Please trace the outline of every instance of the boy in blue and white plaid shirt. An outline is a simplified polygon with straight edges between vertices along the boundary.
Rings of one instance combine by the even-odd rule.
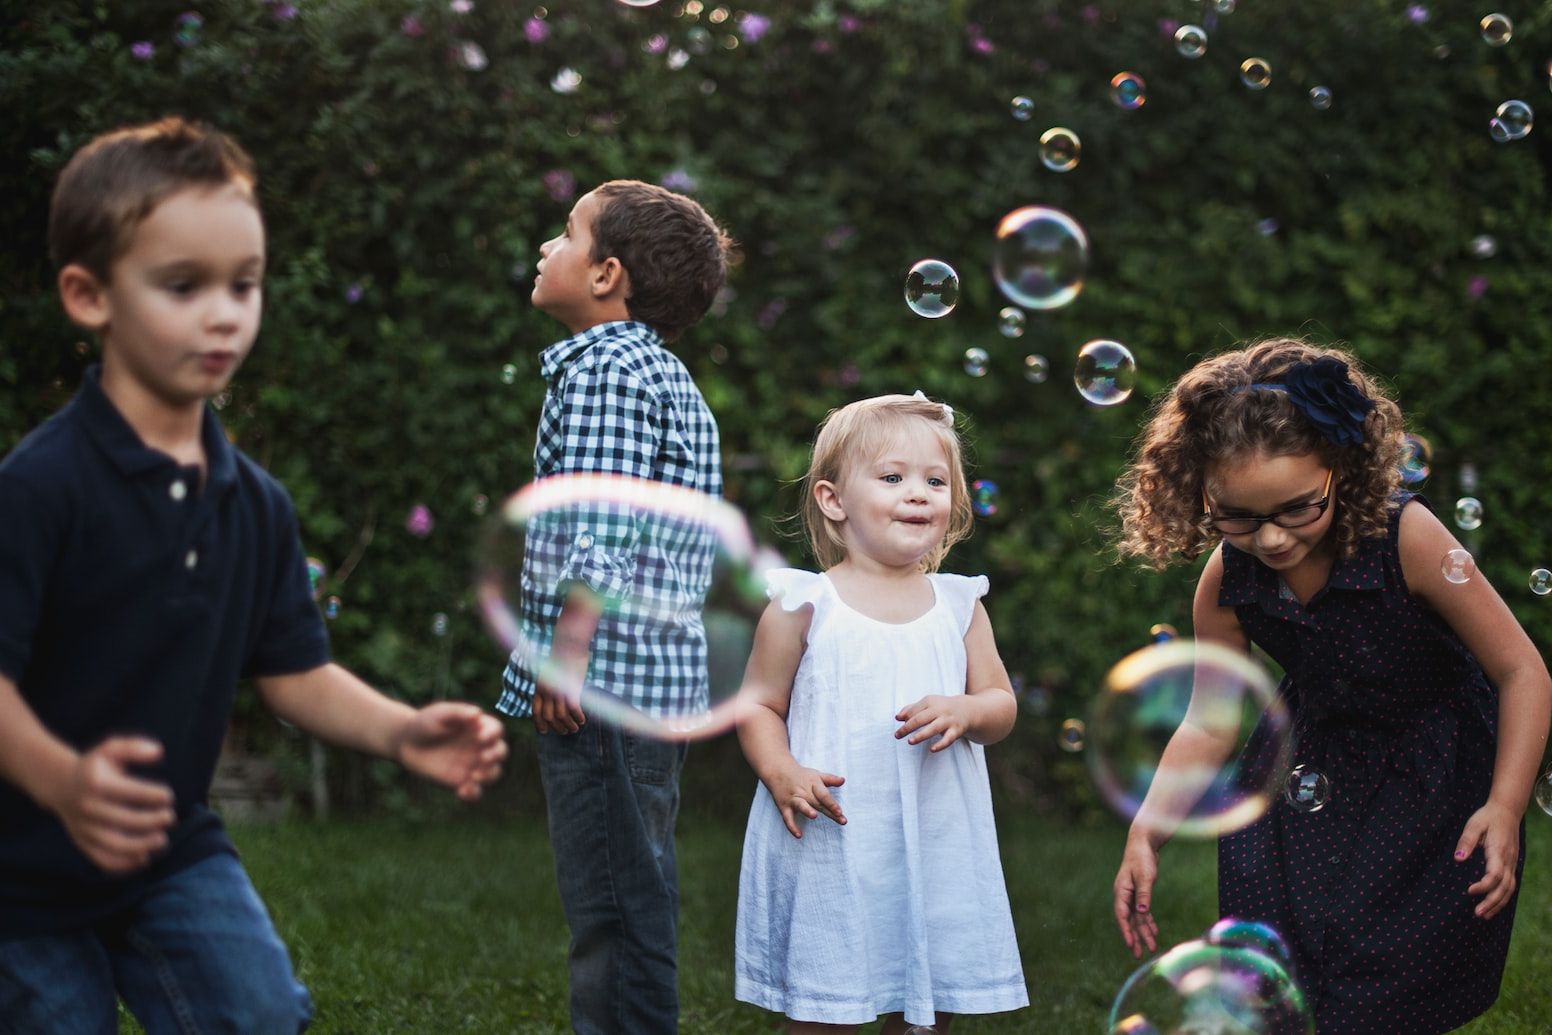
[[[534,456],[536,479],[571,474],[602,474],[649,480],[718,497],[722,490],[718,428],[688,370],[665,346],[702,318],[725,280],[729,239],[696,201],[655,186],[635,181],[608,181],[577,201],[561,234],[543,245],[531,300],[573,333],[543,352],[540,369],[548,384]],[[498,711],[534,719],[558,882],[571,934],[570,997],[573,1028],[582,1035],[651,1035],[677,1032],[676,952],[677,886],[673,839],[684,745],[647,739],[600,722],[589,723],[579,700],[549,688],[516,652],[505,670]],[[580,536],[548,544],[543,561],[530,541],[521,607],[523,625],[551,648],[551,661],[650,715],[683,715],[706,709],[707,647],[698,611],[710,580],[713,549],[693,540],[625,551],[606,537]],[[694,601],[689,611],[646,623],[609,612],[598,621],[576,594],[562,598],[564,585],[578,585],[600,596],[617,596],[627,587],[642,597]]]

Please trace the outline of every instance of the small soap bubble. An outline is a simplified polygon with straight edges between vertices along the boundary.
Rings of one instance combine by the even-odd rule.
[[[1130,111],[1140,109],[1146,102],[1146,83],[1142,77],[1132,72],[1124,71],[1115,75],[1110,82],[1112,100],[1116,105],[1124,110]]]
[[[1080,719],[1067,719],[1062,724],[1059,735],[1059,746],[1065,751],[1072,753],[1080,752],[1085,745],[1086,733],[1086,724]]]
[[[1455,507],[1454,518],[1458,528],[1467,531],[1472,531],[1477,529],[1481,526],[1483,517],[1483,507],[1480,501],[1474,497],[1464,496],[1457,500]]]
[[[1068,304],[1081,292],[1089,259],[1089,243],[1083,228],[1066,212],[1045,206],[1024,206],[1005,215],[998,225],[994,250],[994,276],[1000,291],[1012,302],[1026,309],[1047,310]]]
[[[982,479],[972,483],[970,487],[972,510],[977,517],[990,517],[996,515],[998,511],[999,487],[994,481]]]
[[[1482,259],[1488,259],[1494,257],[1497,252],[1497,241],[1492,235],[1482,234],[1472,238],[1469,246],[1471,255],[1475,258]]]
[[[557,71],[550,81],[551,90],[562,95],[569,95],[575,93],[582,83],[582,76],[576,69],[565,67]]]
[[[1482,39],[1490,46],[1499,47],[1506,45],[1512,39],[1514,28],[1512,20],[1508,15],[1494,12],[1487,15],[1482,18],[1479,24]]]
[[[1529,581],[1529,589],[1538,596],[1545,596],[1552,592],[1552,570],[1543,567],[1534,569],[1530,574]]]
[[[1096,405],[1109,406],[1124,402],[1131,394],[1136,382],[1136,369],[1134,357],[1123,344],[1111,340],[1099,339],[1085,344],[1079,351],[1074,377],[1075,384],[1083,398]]]
[[[1023,311],[1011,305],[1000,310],[998,318],[998,328],[1003,336],[1009,338],[1020,338],[1026,331],[1026,317]]]
[[[1471,494],[1476,491],[1479,483],[1478,471],[1475,464],[1470,461],[1463,461],[1458,472],[1459,483],[1463,494]]]
[[[504,384],[509,385],[514,384],[517,378],[518,372],[516,365],[512,364],[505,364],[501,370],[501,379]]]
[[[1490,122],[1491,135],[1495,141],[1504,142],[1518,140],[1527,136],[1533,127],[1533,111],[1529,104],[1522,100],[1513,99],[1504,102],[1497,107],[1495,116]]]
[[[1317,85],[1309,90],[1309,99],[1312,106],[1317,110],[1326,111],[1331,107],[1333,100],[1333,93],[1327,86]]]
[[[1544,813],[1552,816],[1552,769],[1549,769],[1538,778],[1534,790],[1534,800]]]
[[[318,600],[322,592],[323,586],[328,574],[326,565],[320,559],[313,557],[308,557],[305,562],[310,591],[314,600]]]
[[[1240,67],[1240,78],[1242,83],[1251,90],[1263,90],[1271,83],[1272,73],[1270,65],[1264,58],[1252,57],[1244,60]]]
[[[331,621],[337,618],[340,612],[342,604],[339,597],[331,595],[324,600],[323,605],[323,613],[326,619]]]
[[[1329,779],[1318,770],[1306,765],[1297,765],[1289,772],[1284,791],[1284,799],[1295,811],[1306,813],[1319,812],[1331,799],[1331,789]]]
[[[1150,629],[1149,635],[1155,643],[1162,643],[1178,638],[1178,630],[1170,623],[1156,623]]]
[[[1474,559],[1469,552],[1461,548],[1455,548],[1448,551],[1441,560],[1441,571],[1445,579],[1453,584],[1463,584],[1469,581],[1476,571]]]
[[[1052,127],[1044,132],[1039,141],[1041,162],[1046,168],[1056,172],[1068,172],[1078,165],[1081,152],[1081,143],[1076,133],[1064,127]]]
[[[1030,714],[1040,718],[1049,713],[1052,698],[1048,689],[1039,685],[1013,687],[1016,696],[1022,708]]]
[[[1207,49],[1208,37],[1204,29],[1198,25],[1187,24],[1179,26],[1174,35],[1175,45],[1178,53],[1187,59],[1197,59],[1203,56]]]
[[[174,39],[177,44],[184,47],[192,47],[197,45],[201,42],[202,30],[204,22],[202,16],[192,10],[179,15],[175,21]]]
[[[431,631],[433,636],[440,638],[446,636],[449,626],[449,621],[448,617],[445,613],[437,612],[432,616]]]
[[[471,505],[471,510],[475,516],[482,516],[487,512],[489,504],[489,498],[484,494],[477,494],[472,498]]]
[[[1213,8],[1217,13],[1225,15],[1233,13],[1237,7],[1236,0],[1213,0]]]
[[[1275,235],[1279,228],[1279,223],[1275,218],[1267,217],[1258,221],[1256,225],[1256,229],[1259,234],[1263,236],[1270,236]]]
[[[978,347],[972,347],[965,350],[963,357],[963,368],[965,373],[973,377],[984,377],[989,370],[990,360],[989,355],[986,350]]]
[[[941,318],[951,312],[957,304],[960,286],[958,274],[949,264],[937,259],[928,258],[917,261],[910,269],[905,282],[904,294],[909,308],[918,315],[930,319]]]
[[[1035,106],[1032,99],[1026,96],[1020,95],[1012,98],[1010,105],[1010,112],[1013,118],[1021,122],[1031,120]]]
[[[1417,486],[1427,479],[1431,472],[1432,448],[1428,440],[1420,435],[1409,433],[1404,436],[1400,476],[1402,483],[1409,486]]]
[[[1044,383],[1049,377],[1049,362],[1045,356],[1037,354],[1025,355],[1023,363],[1025,380],[1031,383],[1037,384]]]

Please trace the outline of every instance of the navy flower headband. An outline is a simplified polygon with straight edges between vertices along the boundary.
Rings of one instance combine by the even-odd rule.
[[[1296,364],[1285,372],[1281,383],[1257,383],[1239,388],[1235,392],[1251,390],[1271,390],[1283,392],[1327,440],[1337,445],[1360,445],[1364,440],[1363,426],[1365,418],[1376,404],[1349,380],[1347,364],[1330,357],[1322,357],[1315,360]]]

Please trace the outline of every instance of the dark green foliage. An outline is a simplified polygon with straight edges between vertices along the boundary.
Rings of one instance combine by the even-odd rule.
[[[49,188],[65,157],[99,130],[175,111],[209,120],[235,133],[259,161],[272,258],[264,332],[222,415],[240,442],[295,494],[309,551],[330,563],[344,608],[332,628],[337,656],[388,692],[416,701],[441,691],[492,702],[503,657],[478,625],[468,590],[477,494],[497,500],[526,481],[540,398],[536,353],[565,332],[526,301],[537,246],[560,227],[570,202],[552,199],[543,176],[560,169],[583,190],[608,177],[690,175],[697,196],[744,244],[727,300],[679,346],[722,424],[730,495],[774,538],[816,423],[829,408],[861,395],[921,388],[964,414],[977,473],[1001,484],[1002,508],[949,563],[992,575],[991,611],[1009,668],[1055,693],[1051,714],[1026,720],[996,761],[1005,790],[1063,808],[1087,799],[1080,763],[1051,749],[1059,719],[1081,711],[1106,668],[1161,620],[1189,629],[1190,569],[1158,577],[1115,565],[1102,529],[1112,519],[1103,506],[1147,403],[1198,356],[1249,337],[1293,332],[1345,342],[1394,385],[1411,420],[1438,448],[1429,492],[1448,510],[1463,462],[1475,463],[1488,521],[1466,541],[1540,644],[1552,633],[1552,603],[1525,590],[1529,569],[1550,563],[1547,423],[1552,414],[1552,231],[1546,127],[1513,144],[1493,144],[1486,125],[1499,101],[1518,96],[1545,107],[1552,16],[1543,4],[1510,5],[1516,36],[1501,50],[1479,40],[1477,6],[1445,0],[1414,25],[1400,2],[1247,3],[1218,22],[1200,61],[1179,57],[1161,20],[1204,16],[1204,5],[1175,0],[1083,4],[1050,0],[751,0],[722,23],[676,15],[673,0],[638,12],[608,0],[552,0],[537,43],[524,36],[532,5],[480,0],[464,15],[441,0],[302,0],[289,20],[283,4],[228,0],[201,4],[202,42],[179,47],[173,25],[192,0],[33,5],[0,27],[0,146],[8,157],[0,220],[0,449],[67,399],[91,351],[58,314],[42,239]],[[1084,224],[1094,245],[1088,287],[1070,307],[1032,316],[1022,340],[1000,338],[990,264],[993,228],[1004,211],[1030,202],[1061,206]],[[1096,336],[1123,340],[1139,359],[1139,392],[1122,407],[1091,409],[1069,387],[1075,349]],[[905,270],[925,254],[953,262],[964,279],[959,309],[939,322],[915,318],[900,299]],[[1070,126],[1084,142],[1080,166],[1063,176],[1040,166],[1036,139],[1050,125]],[[1126,68],[1147,79],[1147,105],[1123,112],[1108,99],[1109,77]],[[1272,86],[1254,93],[1238,83],[1237,65],[1252,54],[1272,63]],[[975,381],[959,368],[965,347],[990,351],[993,372]],[[1050,356],[1052,380],[1033,386],[1020,376],[1026,352]],[[415,503],[431,508],[437,528],[422,541],[403,527]],[[478,42],[489,66],[471,71],[449,56],[458,41]],[[1472,258],[1466,243],[1479,232],[1497,237],[1496,258]],[[763,38],[741,28],[740,10],[770,17]],[[1035,100],[1031,122],[1009,117],[1014,93]],[[571,95],[550,88],[566,66],[582,75]],[[1332,109],[1315,111],[1306,91],[1329,85]],[[434,612],[453,616],[447,640],[429,634]],[[648,41],[688,54],[680,70]]]

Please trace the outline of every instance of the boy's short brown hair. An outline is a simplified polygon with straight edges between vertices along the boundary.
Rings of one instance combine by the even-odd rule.
[[[635,180],[612,180],[601,185],[593,191],[602,204],[594,222],[592,260],[598,263],[611,256],[618,258],[629,276],[631,289],[625,304],[632,318],[652,326],[666,341],[673,342],[705,315],[725,281],[731,239],[696,201],[661,187]]]
[[[57,269],[77,263],[106,283],[112,263],[128,249],[135,229],[164,199],[181,189],[196,185],[220,186],[229,183],[242,184],[252,196],[257,176],[252,159],[233,139],[208,126],[173,116],[143,125],[125,127],[99,135],[73,155],[60,174],[52,198],[48,228],[50,256]]]

